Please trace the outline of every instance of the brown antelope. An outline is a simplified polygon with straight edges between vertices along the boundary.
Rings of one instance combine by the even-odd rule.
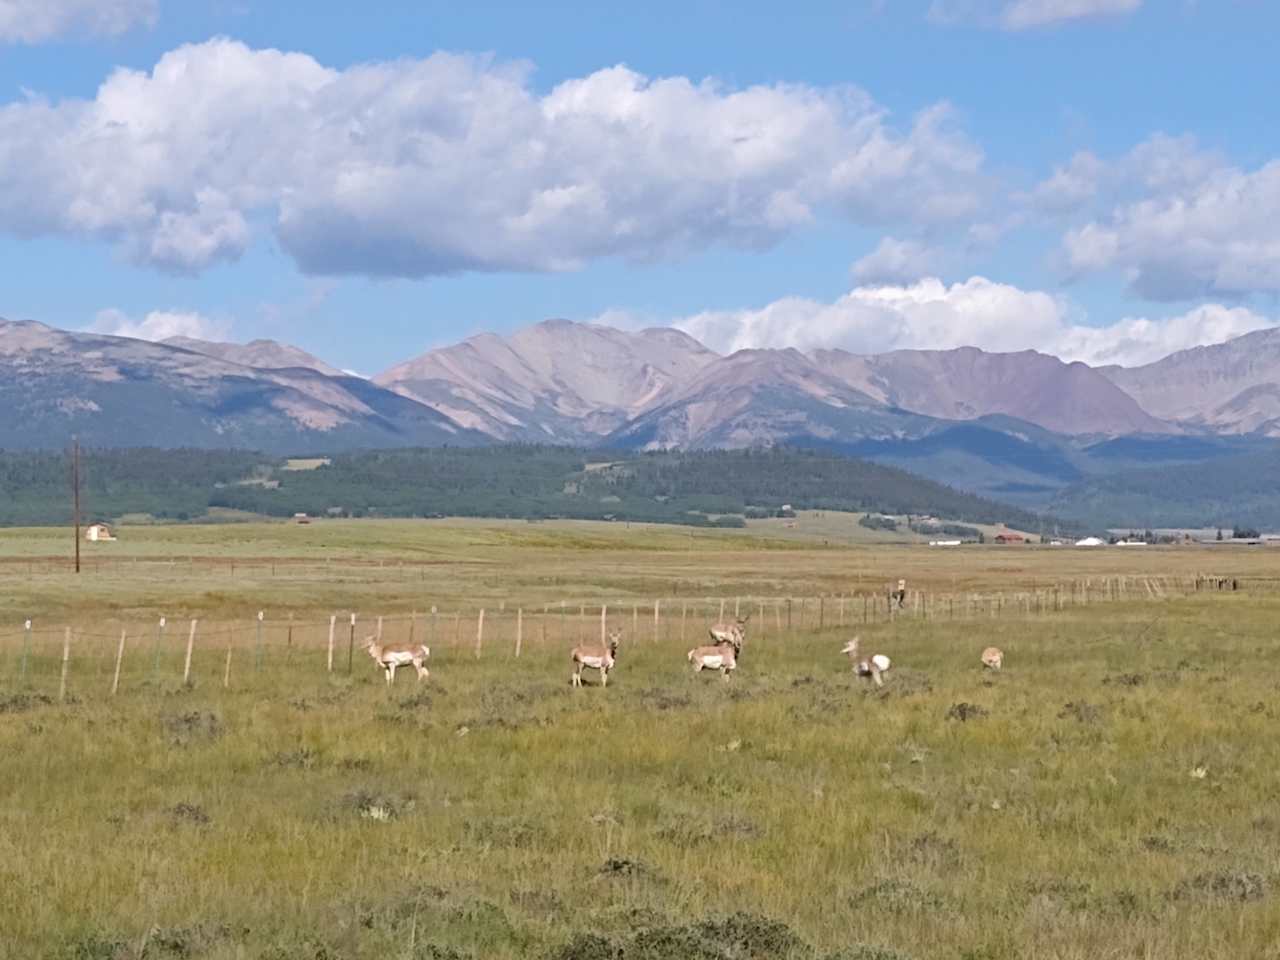
[[[397,667],[411,665],[416,669],[419,682],[429,677],[429,671],[423,662],[429,658],[430,652],[428,646],[403,643],[380,643],[375,635],[371,635],[365,638],[364,647],[372,659],[383,668],[387,686],[393,685]]]
[[[985,649],[981,655],[981,660],[985,668],[996,671],[998,671],[1002,668],[1003,654],[999,648],[993,646]]]
[[[890,658],[882,654],[875,654],[867,658],[861,658],[859,653],[860,637],[856,636],[842,648],[841,652],[849,656],[856,676],[871,678],[876,686],[883,686],[883,675],[889,671],[892,665]]]
[[[571,654],[574,670],[571,680],[573,687],[583,686],[581,674],[584,668],[596,669],[600,672],[602,688],[607,686],[609,673],[615,665],[618,648],[621,637],[621,631],[611,629],[607,645],[598,644],[585,644],[574,648]]]
[[[727,681],[730,673],[736,669],[738,656],[738,649],[732,641],[725,640],[713,645],[694,648],[688,652],[688,659],[693,666],[695,673],[699,673],[704,669],[718,669],[723,679]]]

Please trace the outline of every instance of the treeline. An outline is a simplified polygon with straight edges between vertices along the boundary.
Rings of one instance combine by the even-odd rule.
[[[148,514],[162,520],[180,521],[204,517],[208,513],[212,494],[219,485],[234,484],[257,476],[268,477],[283,461],[238,451],[140,449],[81,451],[81,491],[82,515],[86,522],[132,514]],[[49,525],[69,522],[72,515],[72,463],[69,453],[0,452],[0,525]]]
[[[1272,450],[1200,463],[1131,470],[1071,486],[1058,495],[1050,509],[1056,515],[1088,523],[1096,527],[1171,527],[1275,530],[1280,527],[1280,489],[1275,479],[1280,468],[1280,451]]]
[[[269,516],[420,517],[442,516],[607,519],[700,525],[742,526],[746,515],[776,514],[781,508],[862,511],[896,514],[931,514],[954,520],[1038,528],[1037,515],[972,496],[892,468],[818,452],[795,450],[622,454],[555,447],[514,445],[479,448],[434,448],[338,454],[316,470],[289,470],[282,459],[253,453],[185,450],[85,450],[83,462],[85,516],[109,519],[133,512],[168,520],[197,519],[218,507]],[[64,454],[0,453],[0,524],[59,524],[69,517],[69,458]]]

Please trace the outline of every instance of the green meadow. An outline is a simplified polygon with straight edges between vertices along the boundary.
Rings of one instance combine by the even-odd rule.
[[[95,545],[79,578],[65,569],[70,542],[61,530],[0,531],[0,957],[81,960],[459,958],[598,960],[1169,958],[1280,957],[1280,771],[1275,741],[1280,660],[1266,552],[1205,548],[1090,551],[987,547],[953,551],[844,542],[835,514],[802,528],[692,531],[609,524],[362,522],[123,528],[118,543]],[[1048,590],[1065,581],[1191,577],[1200,572],[1238,578],[1239,591],[1154,594],[1137,589],[1085,606],[932,607],[862,624],[860,600],[899,578],[931,596]],[[692,673],[684,656],[723,602],[755,613],[738,672],[730,681]],[[421,685],[405,670],[389,692],[373,662],[351,646],[350,612],[357,613],[356,643],[382,615],[387,635],[431,642],[431,678]],[[569,646],[599,632],[599,604],[625,635],[609,688],[570,689]],[[854,633],[895,662],[882,690],[855,678],[838,649]],[[820,624],[811,610],[779,629],[779,598],[826,598]],[[1002,673],[983,671],[978,653],[992,643],[1006,651]],[[199,620],[188,683],[182,683],[190,619]],[[334,670],[327,670],[328,617],[337,615]],[[478,609],[491,619],[479,657],[475,648]]]

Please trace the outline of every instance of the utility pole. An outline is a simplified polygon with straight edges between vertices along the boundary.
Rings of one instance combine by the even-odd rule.
[[[80,510],[80,451],[77,436],[73,441],[73,460],[72,469],[73,491],[73,508],[75,551],[75,571],[78,575],[81,571],[80,538],[81,517]]]

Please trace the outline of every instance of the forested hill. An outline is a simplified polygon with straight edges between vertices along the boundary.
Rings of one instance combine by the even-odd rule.
[[[92,450],[83,452],[85,517],[109,519],[132,513],[172,520],[198,519],[217,507],[279,517],[295,514],[398,517],[447,516],[610,519],[705,525],[740,525],[749,513],[773,512],[782,507],[938,515],[946,519],[1038,529],[1043,521],[1037,515],[957,491],[896,469],[818,452],[790,450],[624,454],[539,446],[503,446],[478,448],[438,448],[340,454],[314,469],[290,469],[289,461],[253,453],[185,450]],[[59,524],[68,520],[69,461],[61,454],[0,453],[0,524]]]

